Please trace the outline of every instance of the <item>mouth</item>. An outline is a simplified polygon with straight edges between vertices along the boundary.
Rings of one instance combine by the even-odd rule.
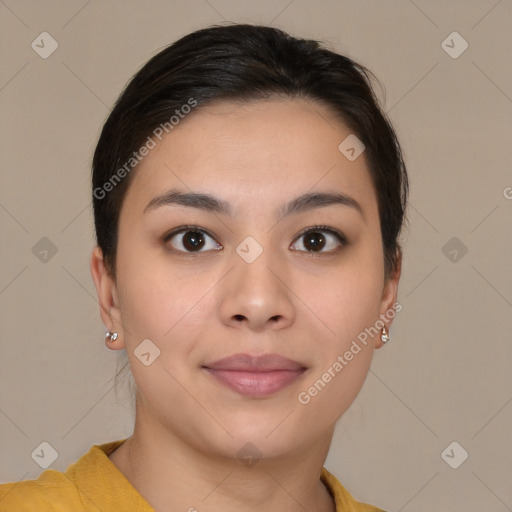
[[[247,354],[238,354],[207,364],[202,367],[219,382],[241,395],[253,398],[263,398],[271,395],[290,385],[306,371],[308,368],[296,361],[291,360],[277,354],[268,354],[258,357],[254,357]]]

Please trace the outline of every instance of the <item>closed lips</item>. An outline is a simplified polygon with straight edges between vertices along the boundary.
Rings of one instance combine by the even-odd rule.
[[[209,369],[216,370],[255,372],[265,372],[281,370],[292,370],[296,371],[306,369],[306,367],[300,363],[277,354],[267,354],[259,356],[252,356],[248,354],[236,354],[204,365],[204,367]]]
[[[263,398],[274,394],[286,387],[296,380],[307,368],[298,362],[276,354],[268,354],[261,356],[251,356],[247,354],[237,354],[203,366],[216,380],[240,395],[251,398]]]

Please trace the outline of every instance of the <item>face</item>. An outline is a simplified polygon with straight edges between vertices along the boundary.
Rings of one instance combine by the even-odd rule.
[[[125,197],[119,221],[116,282],[101,268],[98,249],[93,254],[92,267],[106,327],[119,333],[117,347],[126,349],[139,395],[137,415],[208,454],[234,456],[249,441],[266,457],[301,451],[325,438],[359,392],[369,369],[374,349],[381,346],[379,322],[395,304],[399,276],[384,280],[383,254],[377,202],[364,154],[350,162],[337,147],[351,132],[321,104],[302,100],[265,100],[247,104],[221,103],[192,113],[161,141],[139,165]],[[209,195],[210,199],[193,197],[178,199],[177,193]],[[331,194],[301,201],[293,201],[305,194]],[[166,199],[154,199],[173,191],[175,195]],[[375,337],[366,331],[377,324]],[[333,193],[346,199],[332,201]]]

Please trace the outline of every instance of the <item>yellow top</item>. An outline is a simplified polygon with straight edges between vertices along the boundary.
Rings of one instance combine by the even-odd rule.
[[[123,439],[99,445],[94,445],[76,462],[71,464],[64,473],[50,468],[42,472],[37,479],[0,484],[0,512],[99,512],[154,512],[154,510],[136,490],[108,457],[111,452],[127,439]],[[331,473],[322,467],[321,479],[334,497],[337,512],[385,512],[373,506],[357,502]]]

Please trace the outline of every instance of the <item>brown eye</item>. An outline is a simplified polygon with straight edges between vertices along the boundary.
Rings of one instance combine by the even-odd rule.
[[[208,250],[218,250],[221,246],[215,242],[213,238],[204,231],[198,228],[193,227],[191,228],[183,228],[170,234],[165,236],[164,241],[169,242],[174,250],[185,253],[204,252]]]
[[[299,235],[298,240],[302,240],[301,246],[304,248],[295,249],[296,250],[312,253],[332,253],[338,251],[345,246],[348,245],[348,241],[344,235],[330,228],[323,226],[319,226],[311,228]]]
[[[326,239],[324,235],[320,232],[310,232],[304,236],[304,245],[307,250],[322,250],[326,243]]]

